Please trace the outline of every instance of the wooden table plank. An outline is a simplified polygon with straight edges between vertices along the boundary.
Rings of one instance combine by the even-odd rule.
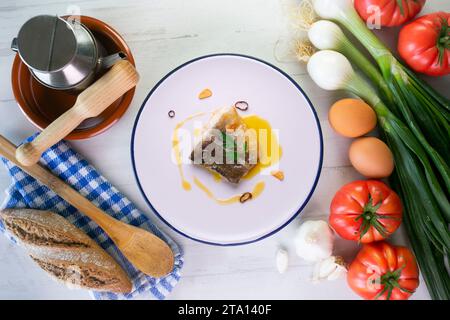
[[[299,219],[273,237],[248,246],[227,248],[208,246],[183,238],[160,223],[147,207],[135,184],[130,163],[129,146],[132,126],[139,107],[148,92],[163,75],[180,64],[200,55],[221,52],[234,52],[252,55],[271,62],[289,73],[305,90],[316,107],[324,133],[325,149],[324,169],[316,192],[304,212],[304,217],[326,217],[330,200],[341,185],[360,177],[349,164],[346,152],[350,141],[335,134],[328,126],[327,114],[330,104],[345,95],[341,93],[331,93],[321,90],[309,79],[303,66],[296,62],[276,59],[274,54],[280,47],[279,43],[289,39],[289,22],[286,16],[286,8],[290,8],[291,0],[243,0],[239,1],[183,0],[141,0],[121,1],[115,0],[85,1],[73,0],[69,1],[47,0],[38,2],[30,0],[3,0],[0,4],[0,133],[17,143],[35,131],[22,114],[14,101],[10,84],[10,71],[13,55],[9,48],[12,39],[27,19],[38,14],[65,14],[70,5],[72,10],[78,6],[84,15],[90,15],[105,21],[120,32],[132,48],[141,77],[133,103],[123,119],[107,132],[90,140],[74,142],[73,146],[93,164],[118,188],[147,213],[182,246],[185,252],[185,264],[182,280],[169,298],[176,299],[224,299],[228,298],[303,299],[358,299],[349,289],[344,280],[313,285],[309,280],[313,268],[295,256],[292,246],[292,236]],[[50,280],[45,273],[35,266],[22,250],[15,247],[5,239],[0,239],[0,298],[55,299],[89,298],[87,291],[74,291]],[[279,244],[290,249],[290,266],[286,274],[280,275],[276,272],[274,255]],[[351,260],[357,249],[355,243],[339,240],[337,245],[339,253]],[[425,12],[441,10],[450,11],[450,1],[428,1]],[[431,81],[440,91],[449,90],[450,78]],[[5,170],[0,170],[0,190],[4,190],[10,182]],[[422,283],[413,299],[426,299],[430,297]],[[397,243],[405,243],[405,236],[402,229],[392,240]],[[108,154],[113,161],[104,162],[103,154]],[[394,45],[392,35],[385,40]]]

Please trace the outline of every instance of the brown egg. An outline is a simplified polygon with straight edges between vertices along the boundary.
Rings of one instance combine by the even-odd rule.
[[[375,128],[377,121],[376,115],[372,108],[362,100],[356,99],[342,99],[333,104],[329,112],[329,122],[333,129],[340,134],[346,137],[359,137],[366,134]]]
[[[384,142],[377,138],[373,137],[363,137],[355,140],[351,145],[349,151],[349,158],[354,168],[363,175],[368,178],[384,178],[390,176],[394,168],[394,161],[392,153],[388,146]]]

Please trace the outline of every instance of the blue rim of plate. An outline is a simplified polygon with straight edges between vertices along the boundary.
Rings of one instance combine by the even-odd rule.
[[[137,114],[135,122],[133,126],[130,149],[133,172],[139,189],[147,204],[157,216],[157,217],[173,230],[187,238],[201,243],[218,246],[236,246],[250,244],[264,239],[273,235],[281,230],[293,221],[301,212],[308,203],[312,196],[315,190],[321,174],[323,161],[323,137],[320,122],[316,111],[309,98],[303,90],[289,75],[279,68],[263,60],[248,55],[232,53],[216,53],[202,56],[195,58],[184,63],[174,69],[165,75],[150,91],[143,102]],[[148,100],[159,86],[171,75],[180,69],[196,61],[219,56],[225,56],[240,57],[257,61],[266,65],[279,72],[291,82],[300,92],[306,99],[316,121],[317,128],[319,133],[320,147],[320,155],[319,164],[314,182],[308,195],[298,210],[284,224],[272,231],[256,239],[242,242],[230,243],[221,243],[211,242],[195,238],[184,233],[173,226],[167,221],[161,215],[153,206],[144,191],[139,180],[136,168],[134,153],[134,144],[136,129],[142,112]]]

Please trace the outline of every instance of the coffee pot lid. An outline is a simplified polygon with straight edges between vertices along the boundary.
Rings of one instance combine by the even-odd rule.
[[[77,47],[77,43],[74,31],[71,25],[63,19],[57,16],[45,15],[39,15],[28,20],[21,28],[18,35],[16,45],[23,62],[33,69],[43,72],[50,72],[59,70],[69,63],[73,58],[76,53]]]

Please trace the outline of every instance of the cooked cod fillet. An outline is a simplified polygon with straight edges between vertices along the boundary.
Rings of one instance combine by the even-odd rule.
[[[250,157],[249,146],[243,134],[247,131],[247,126],[237,112],[235,106],[221,108],[214,112],[209,121],[203,129],[202,134],[202,140],[194,148],[191,154],[191,160],[196,164],[218,173],[230,182],[237,184],[255,165],[257,159]]]

